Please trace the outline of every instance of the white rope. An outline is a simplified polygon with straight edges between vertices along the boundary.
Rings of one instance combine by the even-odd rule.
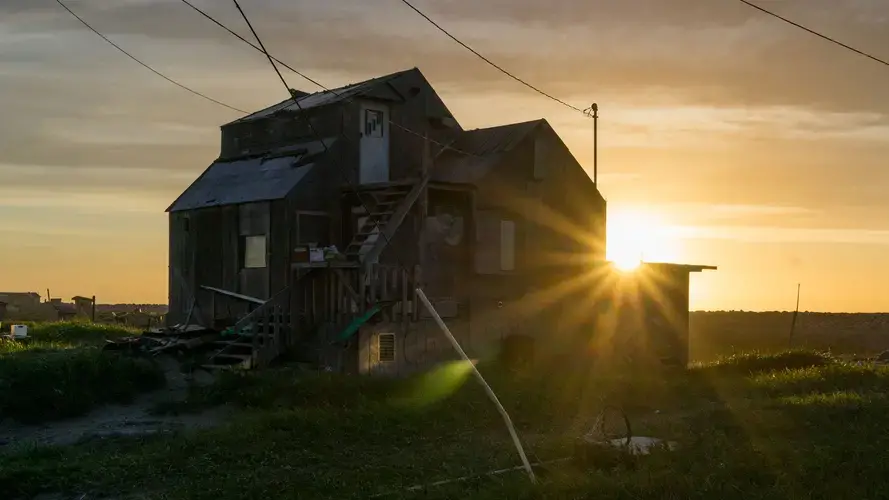
[[[438,481],[426,484],[419,484],[408,487],[401,490],[396,490],[375,494],[370,498],[377,498],[394,494],[403,491],[418,491],[437,486],[459,482],[467,481],[475,478],[486,477],[504,474],[508,472],[524,469],[524,465],[490,471],[479,475],[468,475],[460,477]],[[538,467],[568,461],[573,459],[573,457],[567,457],[563,458],[538,462],[529,465],[533,467]]]
[[[536,478],[531,465],[528,460],[511,420],[508,414],[498,399],[496,395],[459,344],[431,303],[421,288],[416,288],[415,292],[433,317],[435,321],[463,360],[469,363],[474,375],[483,386],[487,394],[497,408],[503,418],[518,453],[525,469],[532,483],[536,483]]]

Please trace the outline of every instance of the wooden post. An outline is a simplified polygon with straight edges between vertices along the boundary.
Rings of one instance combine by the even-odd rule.
[[[797,318],[799,310],[800,292],[800,285],[798,282],[796,301],[796,305],[795,310],[793,314],[788,342],[788,347],[791,348],[793,347],[793,340]]]
[[[211,291],[210,321],[208,327],[212,329],[215,328],[216,312],[217,311],[216,304],[216,293]]]
[[[368,266],[362,266],[357,270],[359,283],[358,284],[359,288],[360,302],[358,305],[356,313],[359,315],[363,314],[367,306],[367,286]]]
[[[405,334],[406,334],[408,322],[408,293],[409,286],[408,279],[408,269],[401,269],[401,279],[402,285],[401,303],[400,314],[403,327]]]
[[[96,321],[96,296],[94,295],[92,296],[91,309],[91,321],[94,322]]]

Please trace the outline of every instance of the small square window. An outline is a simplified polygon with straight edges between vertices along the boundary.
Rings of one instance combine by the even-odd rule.
[[[267,242],[265,234],[258,236],[246,236],[244,242],[244,268],[262,268],[266,267],[266,260],[267,256],[266,245]]]
[[[379,362],[395,362],[396,358],[396,350],[395,333],[380,333],[378,336],[378,344]]]

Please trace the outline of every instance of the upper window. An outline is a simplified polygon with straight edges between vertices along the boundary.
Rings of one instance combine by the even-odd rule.
[[[267,264],[267,239],[265,235],[257,236],[246,236],[244,243],[244,268],[264,268]]]
[[[384,123],[384,112],[381,110],[365,109],[365,128],[364,132],[366,137],[374,137],[381,138],[383,137]]]

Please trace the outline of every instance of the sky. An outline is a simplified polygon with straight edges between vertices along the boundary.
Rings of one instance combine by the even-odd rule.
[[[475,0],[414,0],[414,4],[469,44],[529,82],[578,107],[599,103],[599,188],[609,202],[610,254],[634,247],[644,260],[716,265],[719,270],[693,275],[692,309],[792,310],[799,282],[802,310],[844,312],[889,311],[889,163],[889,69],[732,0]],[[96,295],[99,302],[165,303],[167,295],[167,207],[219,153],[219,126],[240,116],[164,81],[106,44],[51,0],[4,0],[0,6],[0,290],[44,292],[49,287],[53,296]],[[591,121],[509,79],[444,36],[398,0],[245,0],[241,2],[271,52],[329,88],[416,66],[424,73],[465,129],[546,117],[589,173],[593,172]],[[178,0],[67,0],[72,9],[128,51],[177,81],[242,110],[256,110],[286,98],[283,87],[263,56],[209,22]],[[883,0],[760,0],[760,5],[884,59],[889,57],[889,3]],[[195,0],[196,4],[246,37],[250,34],[232,3]],[[286,71],[290,87],[315,92],[316,86]]]

